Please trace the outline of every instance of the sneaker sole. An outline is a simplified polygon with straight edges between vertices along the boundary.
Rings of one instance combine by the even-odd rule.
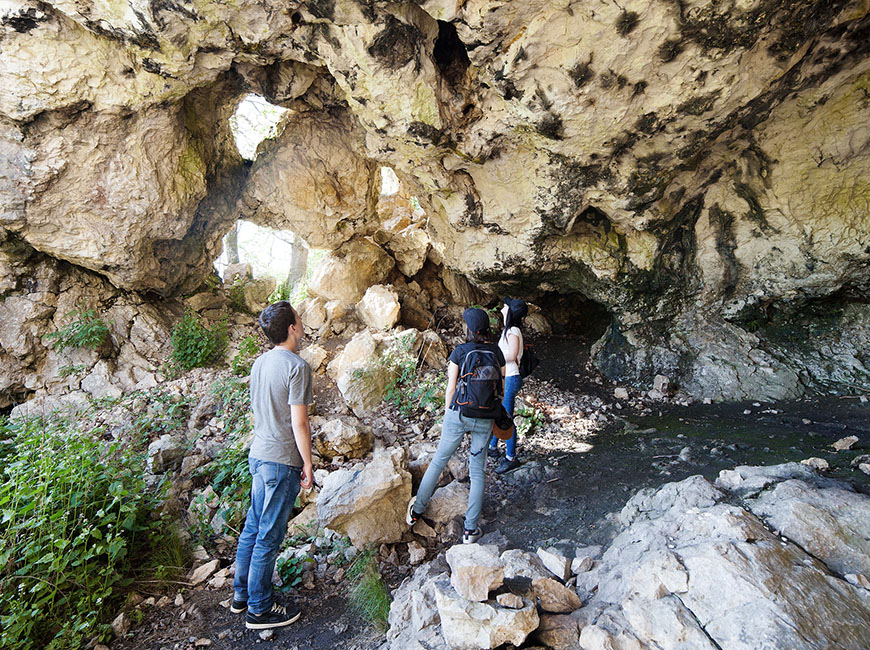
[[[246,621],[246,628],[253,630],[268,629],[287,626],[297,621],[301,616],[301,612],[298,612],[295,616],[285,621],[265,623],[253,623]]]
[[[247,606],[240,608],[236,608],[231,606],[229,611],[234,614],[239,614],[244,612],[247,610]]]

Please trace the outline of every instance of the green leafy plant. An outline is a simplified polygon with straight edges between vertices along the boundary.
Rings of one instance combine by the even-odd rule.
[[[404,416],[408,417],[425,410],[430,412],[440,410],[444,404],[444,390],[446,383],[446,374],[442,371],[424,371],[418,367],[418,357],[411,352],[413,338],[409,336],[400,339],[380,358],[378,363],[386,367],[394,377],[387,386],[384,397],[386,401],[395,405]]]
[[[306,568],[305,563],[306,557],[292,556],[285,558],[280,556],[277,562],[276,567],[283,584],[282,590],[286,590],[301,583]]]
[[[231,366],[234,374],[240,376],[246,376],[249,374],[254,361],[260,350],[260,342],[254,335],[248,335],[242,339],[237,354],[232,358]]]
[[[229,439],[213,463],[209,464],[200,474],[210,480],[213,489],[223,505],[222,513],[228,527],[238,532],[243,522],[251,487],[251,478],[248,465],[248,449],[244,442],[248,437],[252,429],[250,417],[250,400],[247,383],[234,378],[230,378],[213,384],[212,390],[218,399],[217,416],[223,420]]]
[[[286,301],[291,299],[291,292],[292,288],[290,284],[285,281],[277,284],[275,288],[268,298],[269,305],[284,300]]]
[[[0,648],[64,650],[85,647],[89,638],[106,639],[110,635],[109,617],[117,613],[124,587],[135,577],[135,570],[163,538],[164,523],[157,514],[162,491],[147,490],[142,474],[143,457],[121,451],[81,431],[77,419],[56,417],[44,419],[0,420],[0,610]]]
[[[524,437],[532,433],[535,429],[543,424],[545,420],[544,414],[536,408],[520,408],[515,410],[515,417],[514,421],[516,426],[517,434]]]
[[[170,368],[185,371],[198,367],[207,367],[221,360],[228,343],[228,337],[226,320],[222,320],[210,328],[203,324],[196,315],[188,310],[182,319],[173,328],[171,336],[172,350],[170,357]]]
[[[348,579],[350,605],[378,629],[382,631],[386,631],[390,604],[389,592],[380,574],[374,551],[370,549],[360,553],[349,567],[346,574]]]
[[[234,310],[241,313],[250,314],[250,311],[247,306],[245,298],[245,282],[240,275],[236,275],[233,280],[228,292],[230,305]]]
[[[144,450],[149,443],[163,435],[186,430],[186,425],[192,406],[192,398],[178,393],[172,393],[160,388],[154,388],[132,394],[131,399],[142,398],[145,406],[136,416],[131,426],[131,437],[135,449]]]
[[[66,314],[65,319],[73,319],[72,322],[55,332],[45,335],[44,339],[54,342],[50,345],[56,352],[60,352],[67,348],[84,348],[97,349],[102,345],[109,333],[109,328],[105,321],[98,317],[96,311],[92,309],[75,309]]]
[[[58,373],[60,378],[67,378],[71,376],[78,375],[84,372],[87,368],[87,364],[72,364],[60,367]]]

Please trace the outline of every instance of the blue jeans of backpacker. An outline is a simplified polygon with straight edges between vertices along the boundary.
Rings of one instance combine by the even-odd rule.
[[[236,556],[234,583],[234,600],[247,602],[249,613],[260,616],[272,607],[272,590],[271,581],[279,549],[286,533],[287,523],[300,489],[301,469],[279,463],[249,458],[249,470],[252,476],[251,501],[244,527],[239,538]]]
[[[514,405],[515,399],[523,384],[522,376],[518,375],[512,375],[505,378],[503,405],[512,418],[514,414]],[[512,436],[506,441],[506,455],[510,460],[516,457],[517,434],[515,428]],[[494,450],[497,448],[498,439],[493,438],[490,442],[489,447]]]
[[[493,423],[492,419],[474,418],[463,416],[457,411],[448,408],[445,415],[439,445],[425,473],[418,490],[414,511],[418,514],[422,514],[437,485],[441,473],[454,452],[458,447],[466,433],[471,433],[471,443],[469,451],[469,466],[470,486],[468,503],[464,526],[466,530],[476,530],[483,503],[485,480],[486,447],[491,434]]]

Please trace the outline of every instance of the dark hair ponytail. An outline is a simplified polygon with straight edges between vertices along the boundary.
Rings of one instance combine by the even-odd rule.
[[[506,339],[507,333],[512,327],[516,327],[521,328],[523,321],[524,317],[517,317],[509,307],[505,320],[504,327],[502,334],[502,338]]]

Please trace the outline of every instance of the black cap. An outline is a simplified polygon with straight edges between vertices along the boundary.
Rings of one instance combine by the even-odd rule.
[[[504,304],[508,305],[509,309],[513,315],[519,319],[524,318],[528,312],[528,308],[526,304],[523,300],[516,298],[512,298],[505,296],[503,300]]]
[[[476,334],[488,331],[490,328],[490,323],[488,315],[482,309],[476,308],[467,308],[463,313],[463,318],[469,329],[471,331]]]

